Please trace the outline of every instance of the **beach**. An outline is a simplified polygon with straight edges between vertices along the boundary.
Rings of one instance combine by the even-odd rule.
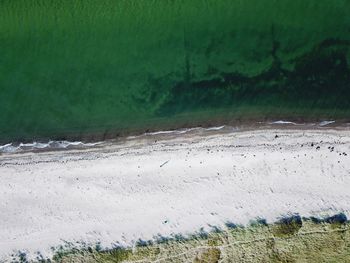
[[[298,215],[305,217],[324,217],[342,213],[350,217],[350,161],[350,131],[348,127],[321,127],[298,126],[289,128],[263,128],[251,130],[241,130],[230,127],[214,127],[210,129],[196,129],[162,132],[130,137],[117,141],[107,141],[93,146],[60,150],[1,152],[0,160],[0,260],[9,260],[11,254],[21,251],[32,258],[39,253],[49,258],[60,245],[68,245],[72,247],[82,247],[99,243],[103,248],[132,247],[139,241],[155,240],[159,237],[169,237],[179,234],[185,236],[222,227],[228,224],[246,225],[255,220],[264,219],[271,224],[285,216]]]
[[[153,1],[125,0],[17,0],[5,0],[0,3],[0,262],[52,263],[179,262],[207,263],[234,262],[350,262],[350,41],[350,0],[286,0],[282,1],[260,0],[233,1],[229,0]]]

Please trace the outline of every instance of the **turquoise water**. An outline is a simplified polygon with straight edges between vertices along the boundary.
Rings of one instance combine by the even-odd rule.
[[[87,138],[109,136],[131,132],[239,120],[243,121],[280,118],[293,119],[350,119],[350,50],[350,1],[342,0],[193,0],[189,1],[157,0],[1,0],[0,8],[0,141],[29,140],[40,138],[64,138],[68,137]]]

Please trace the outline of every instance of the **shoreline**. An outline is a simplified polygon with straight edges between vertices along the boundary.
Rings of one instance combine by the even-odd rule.
[[[138,240],[151,240],[158,235],[167,236],[178,233],[186,235],[201,229],[208,231],[213,226],[221,227],[228,222],[245,225],[257,218],[265,218],[269,224],[288,214],[298,214],[305,217],[316,216],[320,217],[340,213],[350,216],[349,176],[350,166],[350,128],[298,129],[274,129],[227,132],[215,129],[208,133],[195,132],[179,134],[159,134],[154,137],[145,136],[82,150],[78,149],[51,152],[6,154],[0,156],[0,197],[3,202],[0,206],[0,258],[16,250],[25,251],[30,255],[36,251],[50,256],[50,248],[59,246],[63,240],[70,242],[101,243],[102,247],[131,246]]]
[[[243,121],[215,122],[211,122],[204,125],[200,125],[194,126],[186,125],[175,128],[171,128],[167,130],[151,129],[137,131],[124,134],[117,134],[113,137],[113,133],[107,134],[105,133],[101,139],[98,133],[90,136],[87,134],[79,140],[79,137],[73,136],[56,137],[48,138],[44,137],[40,139],[32,140],[13,141],[0,144],[0,155],[3,153],[34,152],[51,151],[75,149],[85,149],[107,143],[121,142],[127,140],[135,138],[140,138],[145,136],[166,135],[178,135],[202,129],[200,132],[225,130],[225,131],[229,132],[233,130],[238,131],[269,129],[337,129],[350,128],[350,121],[344,119],[338,120],[330,120],[322,119],[311,122],[302,121],[299,119],[274,119],[276,120],[256,121]]]
[[[130,136],[136,136],[149,133],[166,130],[171,130],[190,129],[195,127],[208,128],[215,126],[228,126],[248,128],[254,129],[273,122],[281,120],[302,124],[318,124],[324,121],[332,120],[336,122],[332,126],[350,125],[350,119],[347,111],[337,115],[331,114],[327,111],[317,111],[306,114],[297,110],[286,113],[282,108],[273,108],[261,109],[249,108],[251,109],[239,108],[234,112],[230,109],[221,109],[214,111],[209,110],[178,114],[173,116],[165,117],[152,118],[145,120],[135,120],[134,125],[126,124],[119,126],[113,123],[105,124],[102,129],[93,126],[86,128],[73,127],[70,129],[64,129],[60,131],[52,131],[40,132],[43,134],[21,135],[22,136],[15,135],[11,138],[4,135],[0,136],[0,145],[4,145],[10,143],[30,143],[34,141],[38,142],[59,141],[80,141],[86,143],[91,143],[108,140],[123,138]]]

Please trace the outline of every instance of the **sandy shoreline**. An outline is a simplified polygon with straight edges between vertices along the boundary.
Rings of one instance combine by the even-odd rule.
[[[107,133],[103,136],[98,134],[86,134],[85,137],[80,138],[75,136],[70,136],[62,138],[58,137],[54,137],[49,140],[45,139],[33,140],[28,140],[8,142],[4,144],[0,144],[0,154],[15,153],[52,151],[80,149],[84,149],[103,146],[110,144],[119,144],[134,139],[144,139],[146,138],[151,140],[164,139],[168,139],[180,135],[188,134],[203,135],[207,135],[213,132],[222,133],[267,129],[307,130],[328,129],[342,130],[345,129],[350,128],[350,122],[343,120],[325,120],[314,122],[306,122],[298,119],[296,120],[282,120],[239,122],[235,121],[229,125],[218,122],[216,126],[209,125],[191,126],[185,126],[181,128],[164,130],[147,130],[141,134],[140,131],[123,134],[109,134]]]
[[[6,154],[0,155],[0,248],[0,259],[6,259],[14,251],[19,250],[34,254],[39,251],[44,255],[50,255],[52,246],[57,246],[65,242],[81,241],[93,243],[99,242],[106,247],[133,245],[138,239],[149,240],[158,235],[167,236],[178,233],[190,234],[201,229],[210,230],[212,226],[222,226],[226,223],[245,224],[259,217],[272,222],[282,216],[297,213],[303,216],[323,216],[342,212],[350,216],[350,132],[349,128],[325,129],[295,129],[263,129],[252,131],[227,131],[213,130],[205,134],[195,131],[190,133],[152,136],[142,136],[116,143],[110,143],[82,150],[77,149],[50,152]]]
[[[232,113],[224,112],[205,119],[201,114],[192,116],[181,115],[177,116],[174,120],[166,118],[159,118],[151,120],[147,123],[138,127],[123,127],[117,128],[112,126],[101,129],[94,127],[80,132],[72,130],[70,131],[57,131],[39,135],[17,136],[10,138],[0,136],[0,146],[11,143],[18,144],[23,143],[42,142],[48,142],[49,140],[58,141],[80,141],[86,143],[93,143],[101,141],[121,139],[131,136],[141,136],[146,133],[152,133],[160,131],[174,131],[190,129],[194,127],[199,127],[205,129],[225,125],[225,126],[238,128],[242,130],[252,129],[271,128],[271,124],[280,128],[292,128],[296,125],[300,128],[308,128],[310,129],[323,127],[322,123],[332,121],[325,126],[335,128],[342,127],[340,128],[350,127],[350,122],[349,118],[343,118],[329,117],[328,115],[316,117],[285,115],[270,116],[270,118],[258,114],[239,116],[232,115]],[[279,108],[274,111],[278,112]]]

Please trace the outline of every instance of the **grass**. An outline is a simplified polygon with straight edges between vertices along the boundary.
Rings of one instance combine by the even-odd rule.
[[[208,248],[210,249],[206,249],[197,256],[195,258],[193,261],[195,263],[218,263],[220,259],[221,255],[221,251],[217,248]]]
[[[279,237],[286,237],[294,235],[298,233],[302,226],[302,218],[301,220],[300,216],[293,216],[291,217],[282,219],[273,226],[273,232],[274,236]]]
[[[237,262],[348,262],[350,258],[349,225],[348,221],[320,220],[309,219],[293,216],[279,220],[276,224],[255,223],[247,227],[241,227],[227,228],[220,231],[214,231],[205,235],[197,235],[187,238],[173,238],[165,239],[161,242],[144,243],[133,248],[118,248],[110,250],[89,247],[85,249],[60,251],[55,256],[53,262],[69,263],[74,262],[86,262],[90,263],[97,262],[103,263],[136,262],[194,262],[198,263]]]

